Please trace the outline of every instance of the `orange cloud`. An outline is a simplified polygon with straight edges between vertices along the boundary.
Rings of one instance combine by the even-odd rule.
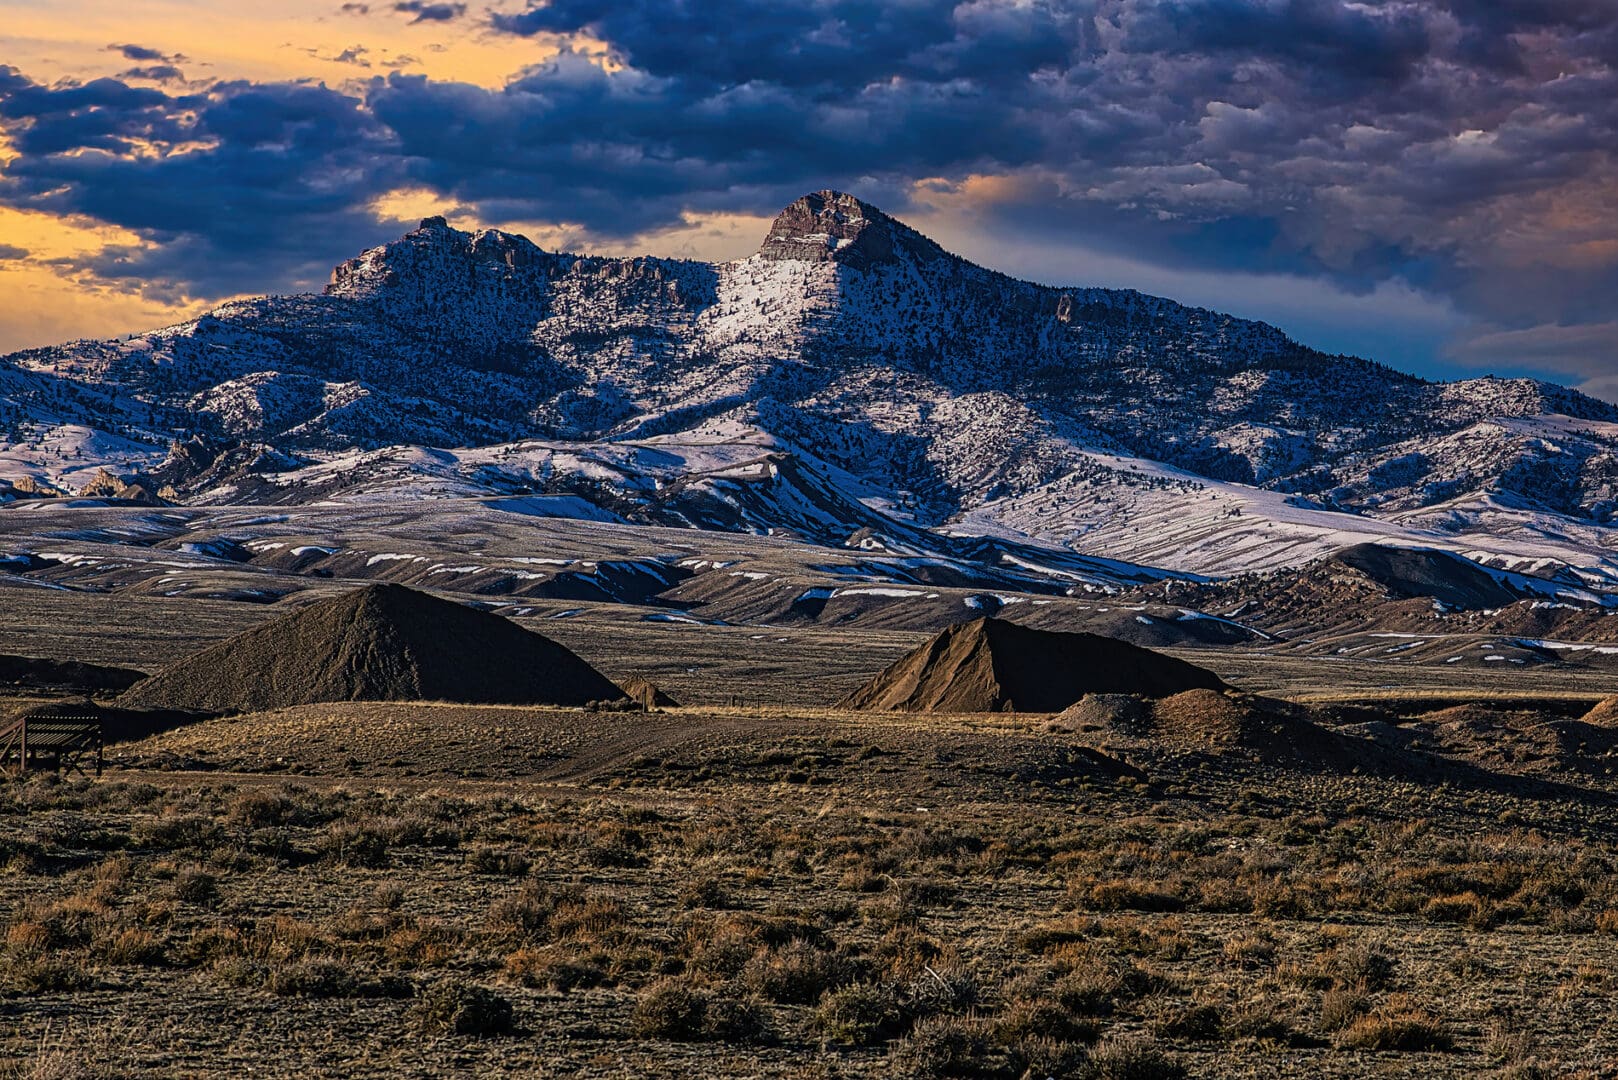
[[[487,32],[476,14],[451,22],[414,23],[387,14],[388,4],[373,4],[370,16],[343,15],[337,0],[285,0],[272,4],[226,4],[189,0],[144,0],[139,5],[92,0],[52,0],[51,4],[6,11],[6,62],[38,80],[113,76],[133,66],[125,56],[106,47],[113,43],[132,43],[184,58],[176,64],[191,78],[308,79],[337,83],[397,67],[443,79],[492,87],[502,85],[512,72],[554,56],[559,46],[554,39],[523,39]],[[370,71],[337,59],[358,41],[375,67]]]

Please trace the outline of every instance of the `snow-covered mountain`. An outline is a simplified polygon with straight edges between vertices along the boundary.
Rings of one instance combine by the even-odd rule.
[[[1350,542],[1379,539],[1446,547],[1504,567],[1549,557],[1605,578],[1610,518],[1618,505],[1618,409],[1563,387],[1524,379],[1430,383],[1366,360],[1320,354],[1269,326],[1128,291],[1036,286],[969,264],[877,209],[842,193],[817,192],[785,208],[756,255],[726,264],[559,255],[501,231],[459,232],[439,219],[337,267],[325,295],[265,298],[228,304],[192,322],[119,340],[79,342],[0,358],[0,478],[76,491],[102,468],[180,501],[205,504],[420,498],[446,494],[568,493],[623,521],[786,534],[904,550],[963,549],[985,537],[1205,574],[1298,564]]]

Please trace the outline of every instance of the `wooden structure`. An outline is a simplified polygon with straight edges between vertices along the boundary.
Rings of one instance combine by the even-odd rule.
[[[44,705],[27,711],[8,724],[0,727],[0,769],[13,769],[20,774],[31,768],[51,768],[56,771],[75,770],[84,775],[87,757],[93,752],[96,777],[103,773],[103,732],[101,711],[91,702]]]

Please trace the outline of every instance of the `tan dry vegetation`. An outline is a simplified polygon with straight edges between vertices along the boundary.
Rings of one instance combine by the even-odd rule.
[[[106,782],[13,782],[0,797],[0,1005],[11,1019],[0,1038],[13,1075],[348,1075],[1206,1077],[1599,1075],[1618,1047],[1606,1022],[1618,949],[1618,890],[1610,855],[1615,822],[1605,793],[1536,783],[1293,770],[1237,756],[1180,755],[1155,764],[1146,780],[1108,773],[1037,716],[871,716],[802,709],[686,709],[641,713],[382,704],[318,706],[210,722],[131,744]]]

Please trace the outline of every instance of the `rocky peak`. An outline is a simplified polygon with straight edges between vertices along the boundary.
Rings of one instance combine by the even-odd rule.
[[[397,240],[368,251],[335,267],[326,290],[327,294],[358,298],[375,297],[379,292],[411,287],[440,291],[449,281],[464,288],[466,271],[480,265],[494,268],[497,273],[511,273],[542,264],[545,252],[525,237],[496,230],[483,230],[473,233],[455,229],[441,215],[423,219],[419,227]]]
[[[806,195],[789,205],[776,218],[758,254],[768,259],[820,262],[832,261],[860,269],[894,261],[901,249],[926,262],[945,254],[937,245],[870,205],[846,193],[826,190]]]

